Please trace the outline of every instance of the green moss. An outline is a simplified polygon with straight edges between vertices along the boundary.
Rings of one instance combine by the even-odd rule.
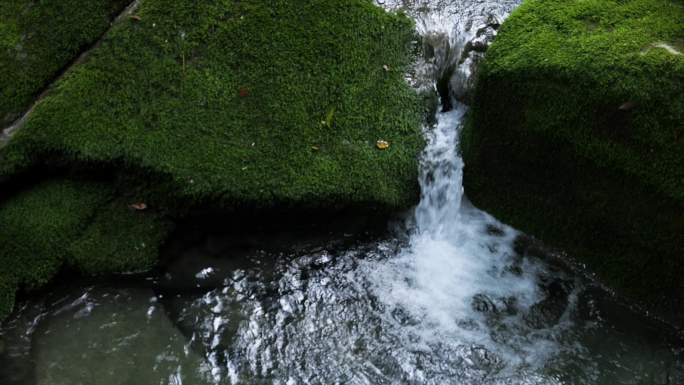
[[[101,173],[114,178],[105,184],[64,180],[47,182],[15,194],[0,204],[0,263],[7,267],[3,272],[0,308],[10,309],[16,287],[34,288],[46,283],[64,264],[89,274],[142,270],[155,264],[158,249],[171,227],[165,217],[181,214],[194,204],[267,208],[282,204],[304,208],[371,207],[384,209],[408,206],[417,199],[417,156],[423,144],[419,128],[423,116],[419,96],[405,82],[403,75],[412,58],[413,26],[406,17],[387,13],[367,0],[242,2],[218,0],[200,2],[145,0],[136,11],[138,18],[126,19],[114,26],[85,61],[72,68],[55,84],[6,146],[0,148],[0,176],[6,183],[23,171],[45,168],[72,169],[71,175]],[[107,2],[89,2],[80,13],[58,12],[76,20],[72,28],[93,31],[102,19],[83,21]],[[0,26],[0,47],[11,47],[23,32],[19,19],[4,18]],[[83,45],[87,39],[75,41],[64,37],[68,22],[59,16],[54,37],[71,45],[58,45],[60,50]],[[123,191],[160,210],[132,211],[117,191]],[[43,17],[57,9],[16,2],[11,2]],[[22,99],[14,94],[3,98],[13,106],[23,105]],[[384,152],[374,147],[379,138],[392,143]],[[15,14],[3,3],[3,14]],[[30,23],[37,29],[37,15]],[[16,76],[6,71],[3,78]],[[70,7],[75,1],[59,5]]]
[[[83,49],[94,42],[108,29],[110,22],[127,4],[128,0],[71,0],[49,1],[25,0],[3,0],[0,4],[0,127],[10,123],[24,112],[35,97],[57,76],[61,69],[78,56]]]
[[[4,203],[0,209],[0,223],[3,230],[0,235],[2,247],[2,264],[5,271],[17,277],[19,281],[30,286],[36,286],[46,283],[57,270],[67,255],[66,248],[79,234],[98,206],[107,201],[111,192],[103,186],[81,184],[74,182],[48,182],[24,194],[20,194]]]
[[[551,243],[564,248],[585,262],[605,280],[620,291],[673,314],[684,302],[684,262],[682,258],[684,225],[684,113],[684,56],[658,47],[659,42],[675,46],[684,39],[684,9],[681,2],[661,0],[528,0],[505,22],[480,71],[474,104],[462,140],[467,169],[465,175],[466,191],[475,203],[507,221]]]
[[[0,320],[4,320],[7,315],[11,312],[14,306],[15,298],[15,294],[18,285],[14,276],[8,275],[3,272],[0,272]]]
[[[11,288],[17,284],[35,288],[46,283],[58,270],[67,254],[66,247],[79,233],[92,214],[95,207],[101,203],[108,191],[97,185],[78,185],[74,183],[48,182],[28,193],[19,195],[0,206],[0,246],[0,263],[3,267],[3,279],[8,280],[2,286]]]
[[[164,242],[171,227],[169,223],[161,219],[157,215],[135,211],[129,208],[124,201],[119,200],[98,211],[94,219],[80,236],[70,245],[68,263],[74,266],[86,274],[92,274],[115,273],[148,270],[156,264],[160,245]]]
[[[30,155],[37,158],[46,153],[57,154],[74,162],[121,162],[173,180],[171,193],[193,200],[218,200],[227,205],[251,205],[269,207],[280,203],[300,206],[363,205],[406,207],[417,199],[417,156],[423,144],[419,129],[422,116],[419,98],[403,79],[404,70],[410,62],[410,45],[414,38],[412,25],[406,17],[389,14],[366,0],[325,1],[321,0],[256,2],[215,1],[199,2],[146,0],[137,12],[141,21],[128,20],[114,28],[85,64],[79,66],[57,85],[53,93],[40,104],[26,124],[0,156],[10,159],[2,172],[11,173]],[[374,147],[378,139],[388,140],[392,145],[386,152]]]
[[[132,212],[122,201],[114,200],[115,192],[107,185],[82,181],[52,180],[18,193],[0,205],[0,264],[3,268],[0,278],[0,320],[11,308],[16,287],[35,289],[47,283],[65,263],[88,274],[95,274],[147,269],[156,261],[158,249],[170,227],[153,213]]]

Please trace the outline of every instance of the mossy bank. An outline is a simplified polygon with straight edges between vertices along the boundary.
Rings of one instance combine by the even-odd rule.
[[[684,105],[684,5],[680,0],[528,0],[505,22],[480,71],[474,102],[462,140],[465,163],[465,189],[476,205],[553,245],[560,246],[585,263],[611,286],[673,320],[684,321],[680,311],[684,305]]]
[[[0,176],[6,187],[23,174],[57,169],[71,176],[15,193],[0,202],[0,258],[7,269],[0,285],[7,287],[34,287],[45,282],[65,263],[88,272],[134,270],[149,266],[154,255],[136,249],[142,241],[154,251],[168,229],[167,217],[176,218],[189,207],[282,207],[316,209],[351,207],[373,210],[394,210],[412,205],[418,198],[417,157],[424,143],[419,128],[424,115],[419,96],[402,78],[412,59],[414,28],[408,17],[387,13],[366,0],[241,2],[217,0],[199,2],[142,0],[132,15],[115,24],[83,62],[70,69],[50,90],[0,152]],[[76,178],[84,171],[111,176],[93,186]],[[150,208],[143,215],[127,206],[141,200]],[[145,239],[130,238],[130,228],[142,232]],[[386,151],[375,147],[378,139],[390,142]],[[0,311],[3,315],[8,309],[6,300]],[[135,260],[120,263],[127,256]]]
[[[3,0],[0,4],[0,130],[21,116],[32,102],[70,62],[76,59],[85,48],[96,42],[109,27],[111,22],[124,8],[128,4],[129,0],[71,0],[49,1],[21,0]]]

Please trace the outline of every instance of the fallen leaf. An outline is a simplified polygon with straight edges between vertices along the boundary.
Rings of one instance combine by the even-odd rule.
[[[391,71],[390,70],[390,67],[389,66],[385,64],[384,66],[383,64],[383,69],[387,72]]]
[[[139,211],[143,211],[147,209],[147,205],[145,203],[139,202],[141,203],[136,203],[129,205],[129,208]]]
[[[141,17],[137,15],[132,15],[131,14],[130,19],[136,21],[141,21]]]
[[[376,147],[381,150],[385,150],[389,148],[390,146],[389,142],[388,142],[384,140],[378,140],[376,143]]]
[[[624,103],[619,107],[619,110],[624,111],[628,111],[636,107],[636,103],[632,101],[628,101]]]
[[[318,146],[311,146],[311,149],[314,151],[319,151],[320,149],[320,147]]]
[[[250,93],[249,89],[245,87],[241,87],[238,92],[240,97],[246,97],[250,95]]]

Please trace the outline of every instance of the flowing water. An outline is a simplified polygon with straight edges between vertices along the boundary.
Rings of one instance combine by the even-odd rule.
[[[390,10],[402,9],[414,18],[426,52],[406,78],[421,92],[440,92],[442,107],[424,131],[428,142],[420,164],[422,198],[414,213],[388,232],[373,233],[336,231],[331,233],[306,227],[272,230],[266,233],[212,232],[180,239],[168,249],[164,269],[145,277],[131,277],[115,283],[91,282],[71,284],[25,302],[0,330],[0,385],[172,384],[479,384],[684,384],[684,338],[674,330],[629,308],[525,236],[470,205],[463,195],[461,180],[463,164],[458,154],[458,132],[467,107],[458,100],[465,100],[480,53],[469,48],[489,42],[505,16],[519,3],[514,0],[484,1],[388,0],[376,2]]]

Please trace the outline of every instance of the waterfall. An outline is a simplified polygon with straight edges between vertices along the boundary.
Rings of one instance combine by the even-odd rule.
[[[427,0],[417,1],[378,1],[389,10],[404,9],[415,20],[427,54],[417,63],[410,76],[413,86],[422,92],[439,90],[442,108],[438,110],[432,124],[424,129],[427,144],[420,161],[421,200],[415,210],[409,244],[394,257],[367,269],[373,276],[375,294],[393,311],[400,309],[419,320],[420,334],[429,341],[438,341],[446,336],[462,345],[479,344],[495,352],[509,354],[508,360],[520,360],[521,355],[512,351],[522,349],[547,353],[548,346],[508,346],[498,343],[486,314],[475,311],[478,300],[483,300],[496,309],[507,308],[507,301],[515,302],[516,312],[522,313],[539,300],[534,274],[543,266],[528,266],[519,274],[512,274],[511,266],[515,265],[513,245],[517,232],[469,205],[465,199],[462,181],[464,163],[459,154],[459,134],[468,107],[456,98],[467,93],[466,88],[472,85],[471,76],[482,54],[468,51],[466,47],[481,38],[490,39],[479,43],[488,45],[501,21],[520,2],[516,1],[500,1],[492,2]],[[510,317],[507,321],[524,329],[522,318]],[[448,83],[447,90],[441,89],[439,83]]]
[[[426,55],[418,60],[406,78],[420,92],[439,92],[442,106],[430,124],[423,128],[427,144],[420,160],[421,199],[406,230],[408,237],[398,237],[338,253],[301,255],[276,268],[279,272],[272,283],[243,271],[222,290],[209,293],[197,302],[197,307],[223,309],[241,308],[239,316],[220,311],[207,317],[194,337],[213,347],[226,338],[220,327],[236,317],[245,320],[232,338],[233,348],[227,351],[210,349],[208,355],[215,378],[238,378],[242,372],[265,378],[275,373],[273,384],[308,383],[401,384],[493,384],[497,383],[558,384],[554,380],[534,374],[558,349],[555,335],[564,328],[563,322],[537,328],[529,326],[528,318],[534,305],[542,299],[537,279],[544,266],[516,255],[513,245],[518,232],[468,204],[463,194],[462,179],[463,162],[458,149],[459,132],[468,107],[459,100],[466,94],[480,53],[468,50],[468,44],[488,44],[503,18],[517,5],[518,0],[484,1],[377,1],[390,11],[401,9],[415,19],[418,32],[422,37]],[[259,293],[277,291],[277,305],[273,299],[259,300]],[[502,382],[486,380],[496,374]]]
[[[557,336],[566,327],[566,318],[543,325],[529,325],[535,307],[543,298],[537,279],[546,267],[516,254],[513,243],[519,233],[469,204],[463,195],[462,176],[463,164],[458,147],[459,132],[468,107],[463,103],[481,52],[467,49],[474,44],[487,44],[496,33],[496,28],[519,0],[486,1],[390,0],[376,2],[390,11],[401,9],[414,19],[426,52],[406,76],[418,92],[439,92],[442,106],[424,130],[426,145],[420,159],[421,198],[408,225],[393,238],[337,252],[317,252],[279,260],[273,275],[264,276],[261,271],[235,271],[235,278],[227,279],[225,288],[208,293],[190,306],[189,316],[203,308],[193,339],[208,347],[209,371],[217,383],[226,378],[237,384],[246,373],[259,378],[273,378],[272,384],[329,383],[372,384],[559,384],[556,380],[536,374],[558,351]],[[242,320],[233,335],[224,326],[236,322]],[[231,349],[222,349],[223,341],[230,341]]]

